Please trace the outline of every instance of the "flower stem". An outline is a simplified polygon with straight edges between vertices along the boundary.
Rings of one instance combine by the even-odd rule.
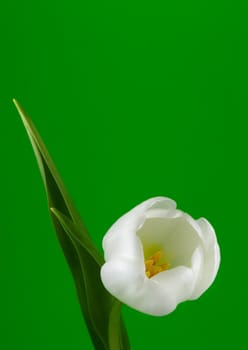
[[[126,330],[123,322],[121,318],[121,308],[122,304],[119,300],[115,300],[113,305],[111,315],[110,313],[109,328],[109,349],[107,350],[131,350]]]

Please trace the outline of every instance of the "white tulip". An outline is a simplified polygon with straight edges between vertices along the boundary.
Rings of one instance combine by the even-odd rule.
[[[101,269],[101,279],[106,289],[119,300],[133,308],[147,314],[159,316],[165,315],[173,311],[180,302],[196,299],[212,284],[216,276],[220,262],[220,253],[214,230],[210,223],[204,218],[195,220],[187,214],[176,209],[176,204],[173,200],[163,197],[155,197],[144,202],[134,208],[115,222],[106,234],[103,240],[105,263]]]

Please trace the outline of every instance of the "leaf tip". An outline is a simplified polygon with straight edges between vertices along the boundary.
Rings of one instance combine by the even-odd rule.
[[[20,110],[20,106],[18,102],[14,97],[12,100],[17,110]]]
[[[24,113],[21,106],[18,101],[14,98],[12,100],[20,116],[23,121],[25,120],[24,115]]]

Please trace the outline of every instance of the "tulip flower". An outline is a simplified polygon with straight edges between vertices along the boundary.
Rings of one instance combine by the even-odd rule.
[[[215,279],[220,263],[220,252],[214,229],[206,219],[202,218],[195,220],[183,211],[176,209],[176,202],[166,197],[155,197],[140,204],[116,221],[106,234],[103,240],[105,262],[101,269],[101,279],[106,289],[114,296],[122,302],[137,310],[147,314],[158,316],[166,315],[174,310],[178,304],[184,301],[197,299],[208,289]]]

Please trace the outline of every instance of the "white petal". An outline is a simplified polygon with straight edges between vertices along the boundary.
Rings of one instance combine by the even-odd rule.
[[[101,278],[104,285],[106,289],[120,300],[124,301],[123,299],[126,294],[131,295],[136,295],[143,284],[144,278],[144,263],[140,264],[134,264],[133,262],[126,260],[121,259],[117,260],[112,260],[104,264],[101,269]]]
[[[192,297],[195,292],[196,289],[200,279],[201,279],[201,274],[203,270],[204,264],[204,256],[203,249],[200,245],[199,247],[197,247],[192,256],[191,261],[191,266],[192,272],[194,276],[194,280],[193,284],[192,293],[190,299],[194,299]]]
[[[156,197],[148,200],[140,204],[124,215],[120,219],[115,222],[113,226],[109,229],[105,236],[103,240],[103,246],[105,258],[106,262],[111,259],[124,258],[126,257],[135,261],[139,260],[144,260],[142,244],[136,234],[136,231],[142,226],[146,216],[146,212],[151,208],[175,208],[176,203],[170,199],[165,197]]]
[[[172,208],[165,209],[159,208],[154,208],[148,209],[146,213],[146,217],[147,219],[154,218],[175,218],[181,216],[182,216],[183,212],[172,207]]]
[[[220,251],[219,247],[214,230],[211,224],[206,220],[206,219],[202,218],[197,220],[198,225],[201,229],[202,243],[203,252],[204,256],[204,263],[201,269],[199,276],[200,276],[198,280],[194,291],[190,299],[195,299],[199,297],[213,282],[216,276],[219,267],[220,261]]]
[[[153,296],[157,302],[157,308],[152,307],[154,308],[150,311],[154,313],[156,309],[156,315],[164,315],[171,312],[176,308],[177,304],[188,299],[192,293],[194,277],[193,273],[191,269],[184,266],[178,266],[178,267],[162,272],[156,275],[152,278],[148,280],[150,285],[154,284],[153,288],[149,287],[154,295]]]
[[[148,218],[140,229],[136,234],[140,237],[144,247],[153,247],[155,241],[156,243],[155,247],[159,250],[162,249],[165,256],[171,267],[175,267],[181,265],[190,266],[192,256],[196,248],[200,245],[201,241],[194,225],[188,220],[188,216],[184,213],[178,210],[167,210],[163,212],[159,212],[158,210],[153,209],[148,211]],[[152,255],[153,251],[147,251],[147,256]]]
[[[151,315],[160,316],[165,315],[173,311],[179,302],[186,300],[189,298],[192,292],[194,276],[191,269],[181,266],[158,274],[150,279],[144,278],[139,268],[138,268],[129,262],[120,260],[106,263],[101,270],[101,278],[106,289],[124,303],[137,310]]]
[[[199,218],[196,222],[199,226],[201,230],[201,236],[204,243],[204,245],[206,248],[207,249],[217,242],[215,231],[211,224],[209,223],[207,219],[203,218]]]

